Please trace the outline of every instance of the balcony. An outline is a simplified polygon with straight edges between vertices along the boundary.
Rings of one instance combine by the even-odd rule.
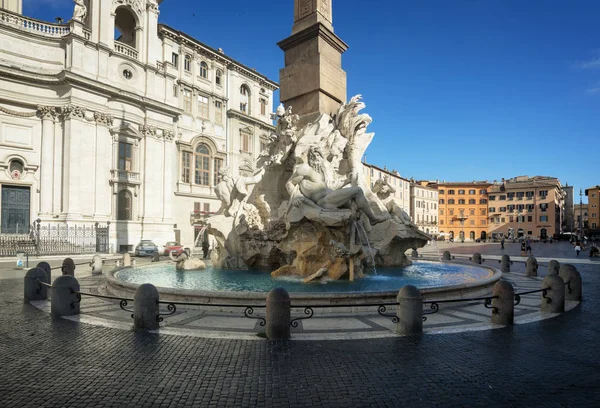
[[[140,173],[132,172],[124,170],[116,170],[112,169],[111,172],[111,177],[110,181],[113,183],[141,184],[140,179]]]
[[[0,10],[0,25],[8,26],[24,31],[48,37],[59,38],[67,35],[70,33],[70,29],[69,25],[47,23],[37,20],[25,17],[21,15],[10,12],[6,10]]]
[[[117,41],[114,44],[114,49],[115,53],[137,60],[138,58],[138,51],[134,48],[125,44],[124,44]]]

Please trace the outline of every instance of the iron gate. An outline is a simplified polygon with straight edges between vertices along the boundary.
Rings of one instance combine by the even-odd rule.
[[[27,229],[30,233],[24,234],[0,234],[0,256],[15,256],[17,251],[22,251],[39,256],[50,255],[66,255],[108,253],[110,248],[109,241],[109,221],[105,227],[97,223],[93,225],[73,225],[58,223],[43,225],[39,219]]]

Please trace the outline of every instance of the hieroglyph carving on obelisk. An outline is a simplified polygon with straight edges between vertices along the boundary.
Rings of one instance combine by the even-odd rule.
[[[324,18],[330,22],[332,22],[332,9],[331,0],[295,0],[295,22],[296,22],[312,14],[317,12],[321,14]]]

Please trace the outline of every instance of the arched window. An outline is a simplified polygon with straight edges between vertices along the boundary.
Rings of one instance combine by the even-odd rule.
[[[131,11],[124,7],[120,7],[116,9],[114,21],[114,40],[134,48],[137,48],[136,37],[136,21]]]
[[[192,57],[189,55],[185,55],[184,64],[184,70],[188,72],[191,72]]]
[[[243,84],[240,88],[240,111],[244,113],[249,114],[251,113],[250,100],[250,90],[247,85]]]
[[[208,78],[208,65],[206,62],[202,61],[200,63],[199,77],[200,76],[203,78]]]
[[[195,152],[195,175],[194,180],[197,185],[210,186],[210,151],[207,145],[202,143],[196,147]]]
[[[127,190],[122,190],[118,193],[117,200],[117,220],[132,220],[132,194]]]

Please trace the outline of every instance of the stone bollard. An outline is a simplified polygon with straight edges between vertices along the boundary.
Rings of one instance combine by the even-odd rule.
[[[45,271],[47,280],[45,281],[49,284],[53,283],[51,278],[52,272],[51,267],[48,262],[40,262],[35,266],[42,269]]]
[[[503,325],[513,325],[514,321],[514,291],[513,287],[509,282],[503,281],[498,281],[493,287],[492,296],[498,296],[498,298],[492,299],[491,306],[497,309],[492,314],[492,323]]]
[[[582,301],[582,282],[581,275],[573,265],[569,264],[564,264],[560,266],[559,275],[565,283],[565,300],[576,301]]]
[[[472,263],[478,264],[482,264],[482,258],[480,253],[474,253],[471,259]]]
[[[531,256],[527,258],[526,265],[526,276],[530,277],[535,276],[537,276],[538,268],[538,263],[535,257]]]
[[[102,274],[102,271],[103,261],[101,257],[102,256],[96,255],[93,257],[92,264],[92,275],[98,275]]]
[[[542,282],[542,288],[549,288],[545,299],[542,295],[541,312],[559,313],[564,313],[565,295],[565,287],[563,279],[559,276],[555,275],[547,275]]]
[[[444,251],[443,254],[442,259],[445,261],[450,261],[451,259],[451,255],[449,251]]]
[[[423,330],[423,299],[420,290],[412,285],[405,285],[399,291],[397,297],[397,301],[399,304],[397,310],[397,315],[398,321],[396,325],[396,333],[400,335],[415,335],[422,334]]]
[[[555,260],[551,260],[548,264],[548,268],[547,275],[553,275],[558,276],[559,274],[560,264],[559,262]]]
[[[139,286],[136,291],[134,297],[134,330],[138,331],[147,330],[155,330],[159,328],[159,293],[154,285],[147,283]]]
[[[269,340],[281,340],[290,338],[291,308],[291,301],[288,292],[282,288],[274,288],[268,293],[266,301],[266,335]]]
[[[62,275],[67,275],[75,277],[74,276],[76,267],[73,260],[70,258],[64,258],[63,262],[61,267]]]
[[[505,254],[503,254],[501,260],[501,272],[505,273],[509,273],[510,271],[510,265],[511,263],[509,255]]]
[[[418,251],[415,249],[413,249],[411,253],[411,258],[416,259],[419,257]]]
[[[41,267],[36,267],[29,270],[26,274],[24,278],[24,300],[25,302],[41,300],[47,300],[47,286],[41,284],[38,282],[43,282],[47,283],[47,277],[46,272]]]
[[[124,268],[125,267],[131,266],[131,255],[128,253],[126,251],[123,255],[123,260],[122,260]]]
[[[63,275],[56,278],[52,285],[51,308],[51,314],[53,318],[59,318],[63,316],[68,316],[80,314],[80,297],[74,292],[78,292],[80,290],[80,286],[76,278],[70,275]]]
[[[158,262],[160,261],[160,257],[158,252],[154,252],[151,257],[151,262]]]

